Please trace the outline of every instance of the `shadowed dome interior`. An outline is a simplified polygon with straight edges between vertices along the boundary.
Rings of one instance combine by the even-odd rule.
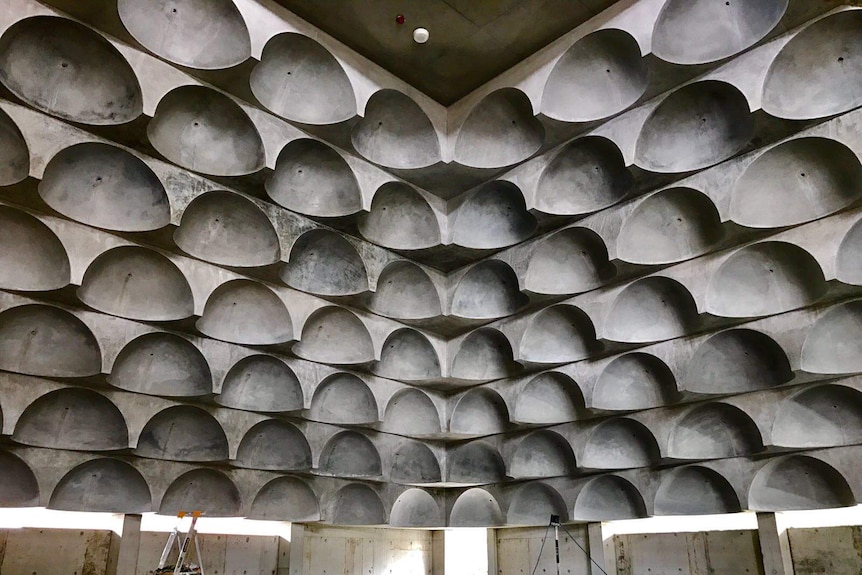
[[[0,505],[134,514],[199,509],[211,517],[426,529],[465,526],[546,527],[549,513],[573,524],[645,517],[852,506],[862,500],[857,470],[862,442],[862,89],[861,11],[838,0],[626,0],[468,2],[453,0],[410,3],[409,25],[365,26],[395,0],[346,0],[330,13],[367,35],[444,92],[464,88],[459,74],[555,29],[557,35],[518,54],[519,64],[445,107],[352,49],[351,41],[291,12],[308,0],[9,0],[0,21]],[[533,551],[538,538],[513,531],[496,535]],[[429,26],[432,38],[421,47],[410,40],[415,25]],[[502,546],[497,568],[505,575],[528,567],[507,565]]]

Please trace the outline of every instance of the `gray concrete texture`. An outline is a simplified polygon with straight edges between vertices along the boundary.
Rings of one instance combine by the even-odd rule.
[[[0,505],[137,513],[201,509],[214,516],[402,527],[544,525],[551,512],[573,522],[667,515],[825,508],[862,502],[862,161],[860,10],[833,2],[625,0],[446,109],[267,0],[120,1],[109,11],[65,15],[63,1],[0,0],[0,262]]]

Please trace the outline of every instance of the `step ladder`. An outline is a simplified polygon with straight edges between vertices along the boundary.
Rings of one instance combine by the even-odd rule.
[[[202,511],[194,511],[190,513],[181,510],[177,515],[179,522],[170,533],[157,568],[153,575],[205,575],[196,528],[197,519],[202,515]],[[187,534],[183,535],[179,530],[180,523],[189,513],[193,518]],[[175,543],[179,552],[174,566],[165,566],[172,551]],[[189,548],[193,541],[197,564],[192,563],[186,564],[186,560],[190,557]]]

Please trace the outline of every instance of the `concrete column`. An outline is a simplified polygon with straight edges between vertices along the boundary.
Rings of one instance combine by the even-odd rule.
[[[775,513],[757,513],[759,539],[765,575],[793,575],[794,572],[790,550],[789,541],[786,530],[781,526]]]
[[[497,530],[490,528],[486,530],[487,534],[487,539],[488,575],[497,575],[498,571],[497,552]]]
[[[305,525],[298,523],[291,523],[291,536],[289,558],[289,571],[290,575],[302,575],[304,567],[304,545]]]
[[[590,523],[588,526],[588,533],[589,555],[592,560],[589,563],[591,575],[603,575],[602,570],[609,575],[616,575],[617,571],[612,537],[605,538],[604,529],[602,523]]]
[[[445,542],[445,531],[441,530],[432,531],[432,536],[431,543],[432,547],[431,560],[431,575],[445,575],[446,570],[445,565],[446,556],[445,551],[446,547]]]
[[[115,558],[111,557],[109,561],[108,573],[112,574],[133,574],[137,572],[138,563],[141,544],[141,528],[142,516],[135,514],[126,514],[123,518],[123,524],[122,531],[119,541],[119,547]]]

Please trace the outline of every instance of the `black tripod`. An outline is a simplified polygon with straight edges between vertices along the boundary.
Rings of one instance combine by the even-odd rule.
[[[561,527],[571,540],[604,575],[608,575],[607,573],[576,540],[560,522],[560,516],[551,514],[549,523],[543,536],[538,556],[531,575],[535,575],[541,558],[541,556],[550,528],[554,528],[555,549],[556,571],[556,575],[560,575],[560,561],[559,538],[559,530]]]

